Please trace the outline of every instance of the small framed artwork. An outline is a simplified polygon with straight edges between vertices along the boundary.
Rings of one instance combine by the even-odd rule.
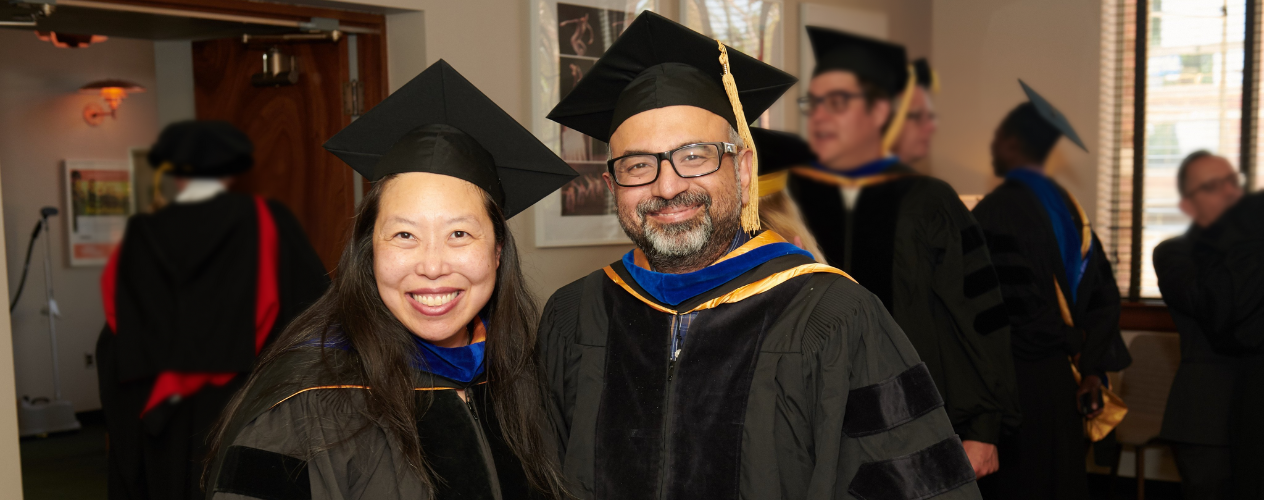
[[[65,195],[70,208],[66,212],[70,263],[71,267],[98,266],[104,265],[122,238],[128,218],[133,212],[134,198],[132,187],[132,169],[129,161],[77,160],[64,160]]]
[[[602,178],[609,151],[605,143],[551,121],[544,117],[577,84],[640,12],[655,9],[656,0],[533,0],[531,4],[536,19],[531,23],[531,40],[532,130],[540,140],[554,149],[580,176],[535,205],[536,246],[543,247],[600,245],[630,243],[618,223],[612,196]]]

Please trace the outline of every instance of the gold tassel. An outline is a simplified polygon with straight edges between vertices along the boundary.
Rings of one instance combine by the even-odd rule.
[[[890,154],[891,148],[898,139],[903,127],[917,81],[915,68],[911,65],[909,67],[909,77],[898,108],[884,136],[882,144],[883,156]]]
[[[165,173],[174,169],[173,163],[167,162],[163,162],[155,171],[153,175],[153,193],[152,204],[155,211],[166,206],[168,202],[162,195],[162,178]]]
[[[759,184],[758,154],[747,123],[734,78],[731,72],[727,50],[724,44],[717,40],[720,52],[719,61],[723,68],[722,82],[729,100],[733,108],[738,131],[744,143],[745,148],[750,150],[752,154],[749,191],[749,201],[743,208],[741,216],[742,229],[750,234],[759,231],[761,227],[760,223],[758,202],[760,195]]]
[[[930,89],[929,89],[932,94],[938,94],[940,91],[940,78],[938,73],[935,69],[930,69]]]

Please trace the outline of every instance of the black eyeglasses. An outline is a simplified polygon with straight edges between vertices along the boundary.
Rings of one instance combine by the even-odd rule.
[[[839,114],[845,112],[848,107],[852,99],[863,98],[863,94],[840,90],[826,93],[824,96],[817,97],[810,94],[797,100],[801,111],[806,115],[811,115],[819,105],[825,104],[830,112],[834,114]]]
[[[1240,189],[1244,183],[1244,174],[1237,172],[1233,173],[1233,174],[1204,182],[1192,188],[1185,193],[1185,197],[1191,198],[1199,194],[1208,193],[1213,193],[1231,185]]]
[[[657,153],[641,153],[622,156],[607,161],[608,169],[616,184],[623,187],[636,187],[650,184],[656,181],[660,171],[661,162],[668,161],[678,176],[684,178],[696,178],[716,172],[720,169],[724,154],[735,154],[738,150],[735,144],[723,142],[688,144],[667,152]]]

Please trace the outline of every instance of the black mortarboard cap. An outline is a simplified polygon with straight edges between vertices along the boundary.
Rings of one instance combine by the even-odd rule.
[[[811,165],[817,158],[806,141],[797,134],[773,130],[757,128],[750,128],[751,133],[759,156],[760,176],[776,173],[792,167]]]
[[[420,172],[447,175],[468,181],[490,193],[507,218],[519,213],[577,176],[573,169],[443,60],[439,60],[326,142],[323,146],[372,182],[395,173]]]
[[[1019,82],[1030,101],[1038,113],[1047,123],[1055,128],[1059,132],[1082,149],[1087,152],[1087,148],[1067,119],[1062,113],[1055,108],[1042,96],[1020,79]]]
[[[912,63],[914,70],[917,84],[927,89],[933,90],[936,77],[926,58],[919,58]]]
[[[701,108],[723,117],[735,128],[737,123],[732,106],[722,83],[723,69],[719,61],[719,49],[716,41],[653,12],[647,11],[637,17],[564,99],[548,114],[549,119],[603,141],[608,141],[613,132],[627,119],[642,112],[675,105],[685,105]],[[752,123],[798,80],[794,76],[728,47],[729,64],[743,109],[745,123]]]
[[[228,122],[203,120],[189,120],[170,124],[162,130],[157,141],[151,148],[147,158],[150,164],[157,168],[166,163],[171,167],[165,172],[182,177],[223,177],[243,173],[253,166],[253,144],[244,133]]]
[[[883,89],[893,96],[903,92],[909,77],[907,57],[904,47],[896,44],[826,28],[807,26],[807,32],[816,60],[814,76],[826,71],[837,70],[853,72],[860,79]]]

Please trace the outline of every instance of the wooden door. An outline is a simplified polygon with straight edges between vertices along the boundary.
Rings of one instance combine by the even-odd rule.
[[[255,144],[255,167],[234,182],[232,190],[258,194],[283,202],[297,217],[327,269],[332,271],[338,260],[354,213],[353,174],[349,167],[320,146],[350,122],[351,116],[343,112],[343,86],[349,79],[347,39],[336,42],[291,43],[280,46],[285,53],[295,56],[301,76],[295,85],[276,87],[253,87],[250,76],[261,71],[263,54],[267,46],[246,45],[236,38],[195,42],[193,48],[196,114],[198,118],[226,120],[241,128]],[[374,104],[382,99],[386,88],[383,35],[359,35],[357,42],[358,67],[366,104]]]

